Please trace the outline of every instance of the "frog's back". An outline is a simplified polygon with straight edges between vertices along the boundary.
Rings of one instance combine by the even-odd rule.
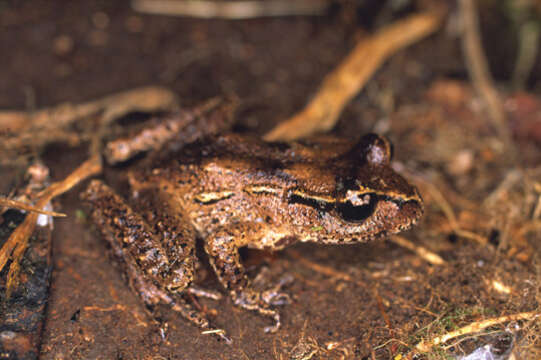
[[[316,143],[310,144],[288,143],[266,143],[254,137],[229,134],[191,144],[152,168],[150,175],[170,199],[174,199],[192,220],[198,229],[211,231],[224,222],[230,222],[233,218],[239,221],[255,222],[270,218],[281,223],[281,217],[286,217],[283,204],[287,191],[296,187],[311,188],[301,178],[318,179],[314,182],[320,189],[314,188],[315,192],[327,192],[334,191],[334,173],[325,170],[325,164],[338,153],[329,151]],[[325,185],[325,189],[321,189],[321,184]],[[329,179],[322,180],[330,174]]]
[[[195,164],[210,158],[238,158],[258,162],[272,162],[284,165],[295,163],[302,163],[325,162],[344,153],[351,147],[352,143],[344,140],[331,137],[323,137],[315,139],[289,143],[281,142],[265,142],[257,137],[231,133],[213,137],[209,137],[185,146],[176,155],[177,163],[190,164]]]

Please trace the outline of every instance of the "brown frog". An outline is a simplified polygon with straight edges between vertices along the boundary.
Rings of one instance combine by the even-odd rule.
[[[408,229],[419,219],[423,211],[422,201],[416,189],[390,168],[391,150],[388,140],[370,133],[356,143],[328,139],[322,142],[266,143],[252,137],[230,134],[198,141],[153,163],[145,169],[132,172],[129,177],[132,190],[131,205],[101,181],[93,180],[82,197],[92,204],[92,217],[122,263],[130,284],[148,306],[164,302],[202,329],[212,330],[204,314],[195,310],[187,299],[187,293],[217,297],[212,293],[203,291],[192,284],[196,262],[195,243],[197,237],[204,238],[204,247],[214,271],[236,306],[273,318],[275,324],[264,329],[269,332],[275,332],[280,326],[280,316],[274,306],[287,303],[289,298],[279,288],[281,284],[267,291],[256,291],[247,275],[239,257],[239,248],[244,247],[277,251],[298,241],[328,244],[348,244],[364,242]]]

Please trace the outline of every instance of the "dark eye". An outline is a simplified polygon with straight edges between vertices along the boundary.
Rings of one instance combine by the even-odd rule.
[[[339,203],[337,207],[337,211],[344,220],[350,222],[361,222],[365,220],[373,214],[377,201],[377,196],[370,194],[365,194],[362,196],[357,198],[353,198],[347,201]]]

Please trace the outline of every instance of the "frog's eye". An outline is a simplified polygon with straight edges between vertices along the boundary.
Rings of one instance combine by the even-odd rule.
[[[392,147],[390,143],[387,139],[376,134],[367,134],[361,138],[358,144],[354,147],[353,151],[361,155],[362,159],[368,163],[374,165],[386,165],[390,162],[392,155]]]
[[[370,193],[361,194],[354,191],[347,191],[346,198],[342,201],[338,202],[337,207],[338,214],[346,221],[351,222],[362,222],[372,215],[374,211],[379,198],[376,194]]]

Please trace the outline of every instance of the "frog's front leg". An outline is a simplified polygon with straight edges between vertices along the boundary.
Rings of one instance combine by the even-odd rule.
[[[205,250],[209,256],[210,262],[220,282],[230,293],[235,305],[245,309],[255,311],[264,316],[271,317],[274,321],[274,326],[265,327],[265,332],[274,332],[278,330],[281,325],[280,313],[271,307],[273,305],[283,305],[289,303],[289,296],[279,291],[285,283],[280,283],[276,286],[266,291],[258,291],[254,289],[250,281],[240,260],[239,248],[247,245],[246,240],[247,239],[263,235],[261,230],[256,224],[250,224],[238,223],[219,229],[207,237],[205,244]]]
[[[169,304],[171,308],[202,329],[212,330],[208,320],[201,312],[194,309],[182,296],[183,291],[189,291],[194,274],[195,248],[195,232],[191,225],[172,212],[167,211],[168,203],[151,196],[139,199],[144,204],[140,207],[154,209],[144,217],[135,211],[118,195],[110,188],[98,180],[93,180],[81,197],[92,205],[91,217],[112,249],[122,266],[130,285],[149,307],[162,303]],[[160,206],[149,206],[146,202],[160,201]],[[198,289],[194,288],[196,294]]]

